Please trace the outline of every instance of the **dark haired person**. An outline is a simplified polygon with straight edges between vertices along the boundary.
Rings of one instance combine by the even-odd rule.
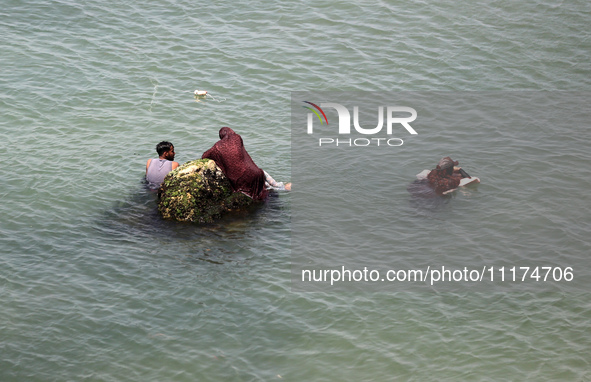
[[[179,164],[173,161],[175,156],[174,146],[169,142],[163,141],[157,144],[156,148],[159,158],[157,159],[148,159],[146,166],[146,179],[151,188],[158,188],[162,183],[166,175],[171,171],[177,168]]]
[[[461,180],[464,176],[461,172],[461,168],[456,167],[459,163],[458,161],[454,161],[449,157],[444,157],[439,162],[435,169],[431,170],[427,176],[429,183],[434,189],[437,194],[441,194],[449,190],[456,189],[459,185]]]

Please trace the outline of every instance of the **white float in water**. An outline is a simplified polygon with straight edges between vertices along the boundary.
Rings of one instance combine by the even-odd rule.
[[[476,183],[480,183],[480,179],[476,177],[471,177],[467,178],[462,178],[460,181],[459,186],[466,186],[470,184]],[[431,171],[429,170],[423,170],[422,172],[416,175],[417,179],[421,180],[423,179],[427,179],[428,176]],[[451,193],[457,190],[457,188],[449,190],[448,190],[442,193],[445,194],[443,195]]]

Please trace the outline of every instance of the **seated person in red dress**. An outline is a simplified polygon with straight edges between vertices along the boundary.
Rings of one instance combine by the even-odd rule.
[[[219,132],[220,140],[202,155],[202,159],[213,159],[229,180],[235,192],[241,192],[256,200],[262,200],[266,198],[268,194],[265,185],[265,172],[256,165],[244,147],[242,138],[229,127],[222,127]]]

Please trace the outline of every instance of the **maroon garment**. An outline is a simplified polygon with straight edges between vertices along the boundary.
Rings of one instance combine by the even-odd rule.
[[[242,192],[256,200],[261,200],[267,198],[267,191],[265,187],[265,176],[263,170],[257,167],[244,147],[242,138],[229,127],[222,127],[219,132],[220,140],[211,148],[202,155],[202,159],[211,159],[215,161],[218,166],[230,181],[235,192]]]
[[[441,169],[437,165],[437,168],[432,170],[428,175],[427,178],[432,187],[434,188],[436,193],[440,194],[446,191],[457,188],[460,182],[460,178],[454,176],[449,174],[447,170]]]

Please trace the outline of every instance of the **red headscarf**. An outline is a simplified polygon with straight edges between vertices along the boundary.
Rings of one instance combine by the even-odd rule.
[[[215,161],[218,166],[230,181],[235,191],[244,193],[256,200],[261,200],[267,198],[267,192],[265,186],[265,176],[263,170],[257,167],[244,147],[242,138],[229,127],[222,127],[219,132],[220,140],[211,148],[202,155],[202,159],[211,159]]]

